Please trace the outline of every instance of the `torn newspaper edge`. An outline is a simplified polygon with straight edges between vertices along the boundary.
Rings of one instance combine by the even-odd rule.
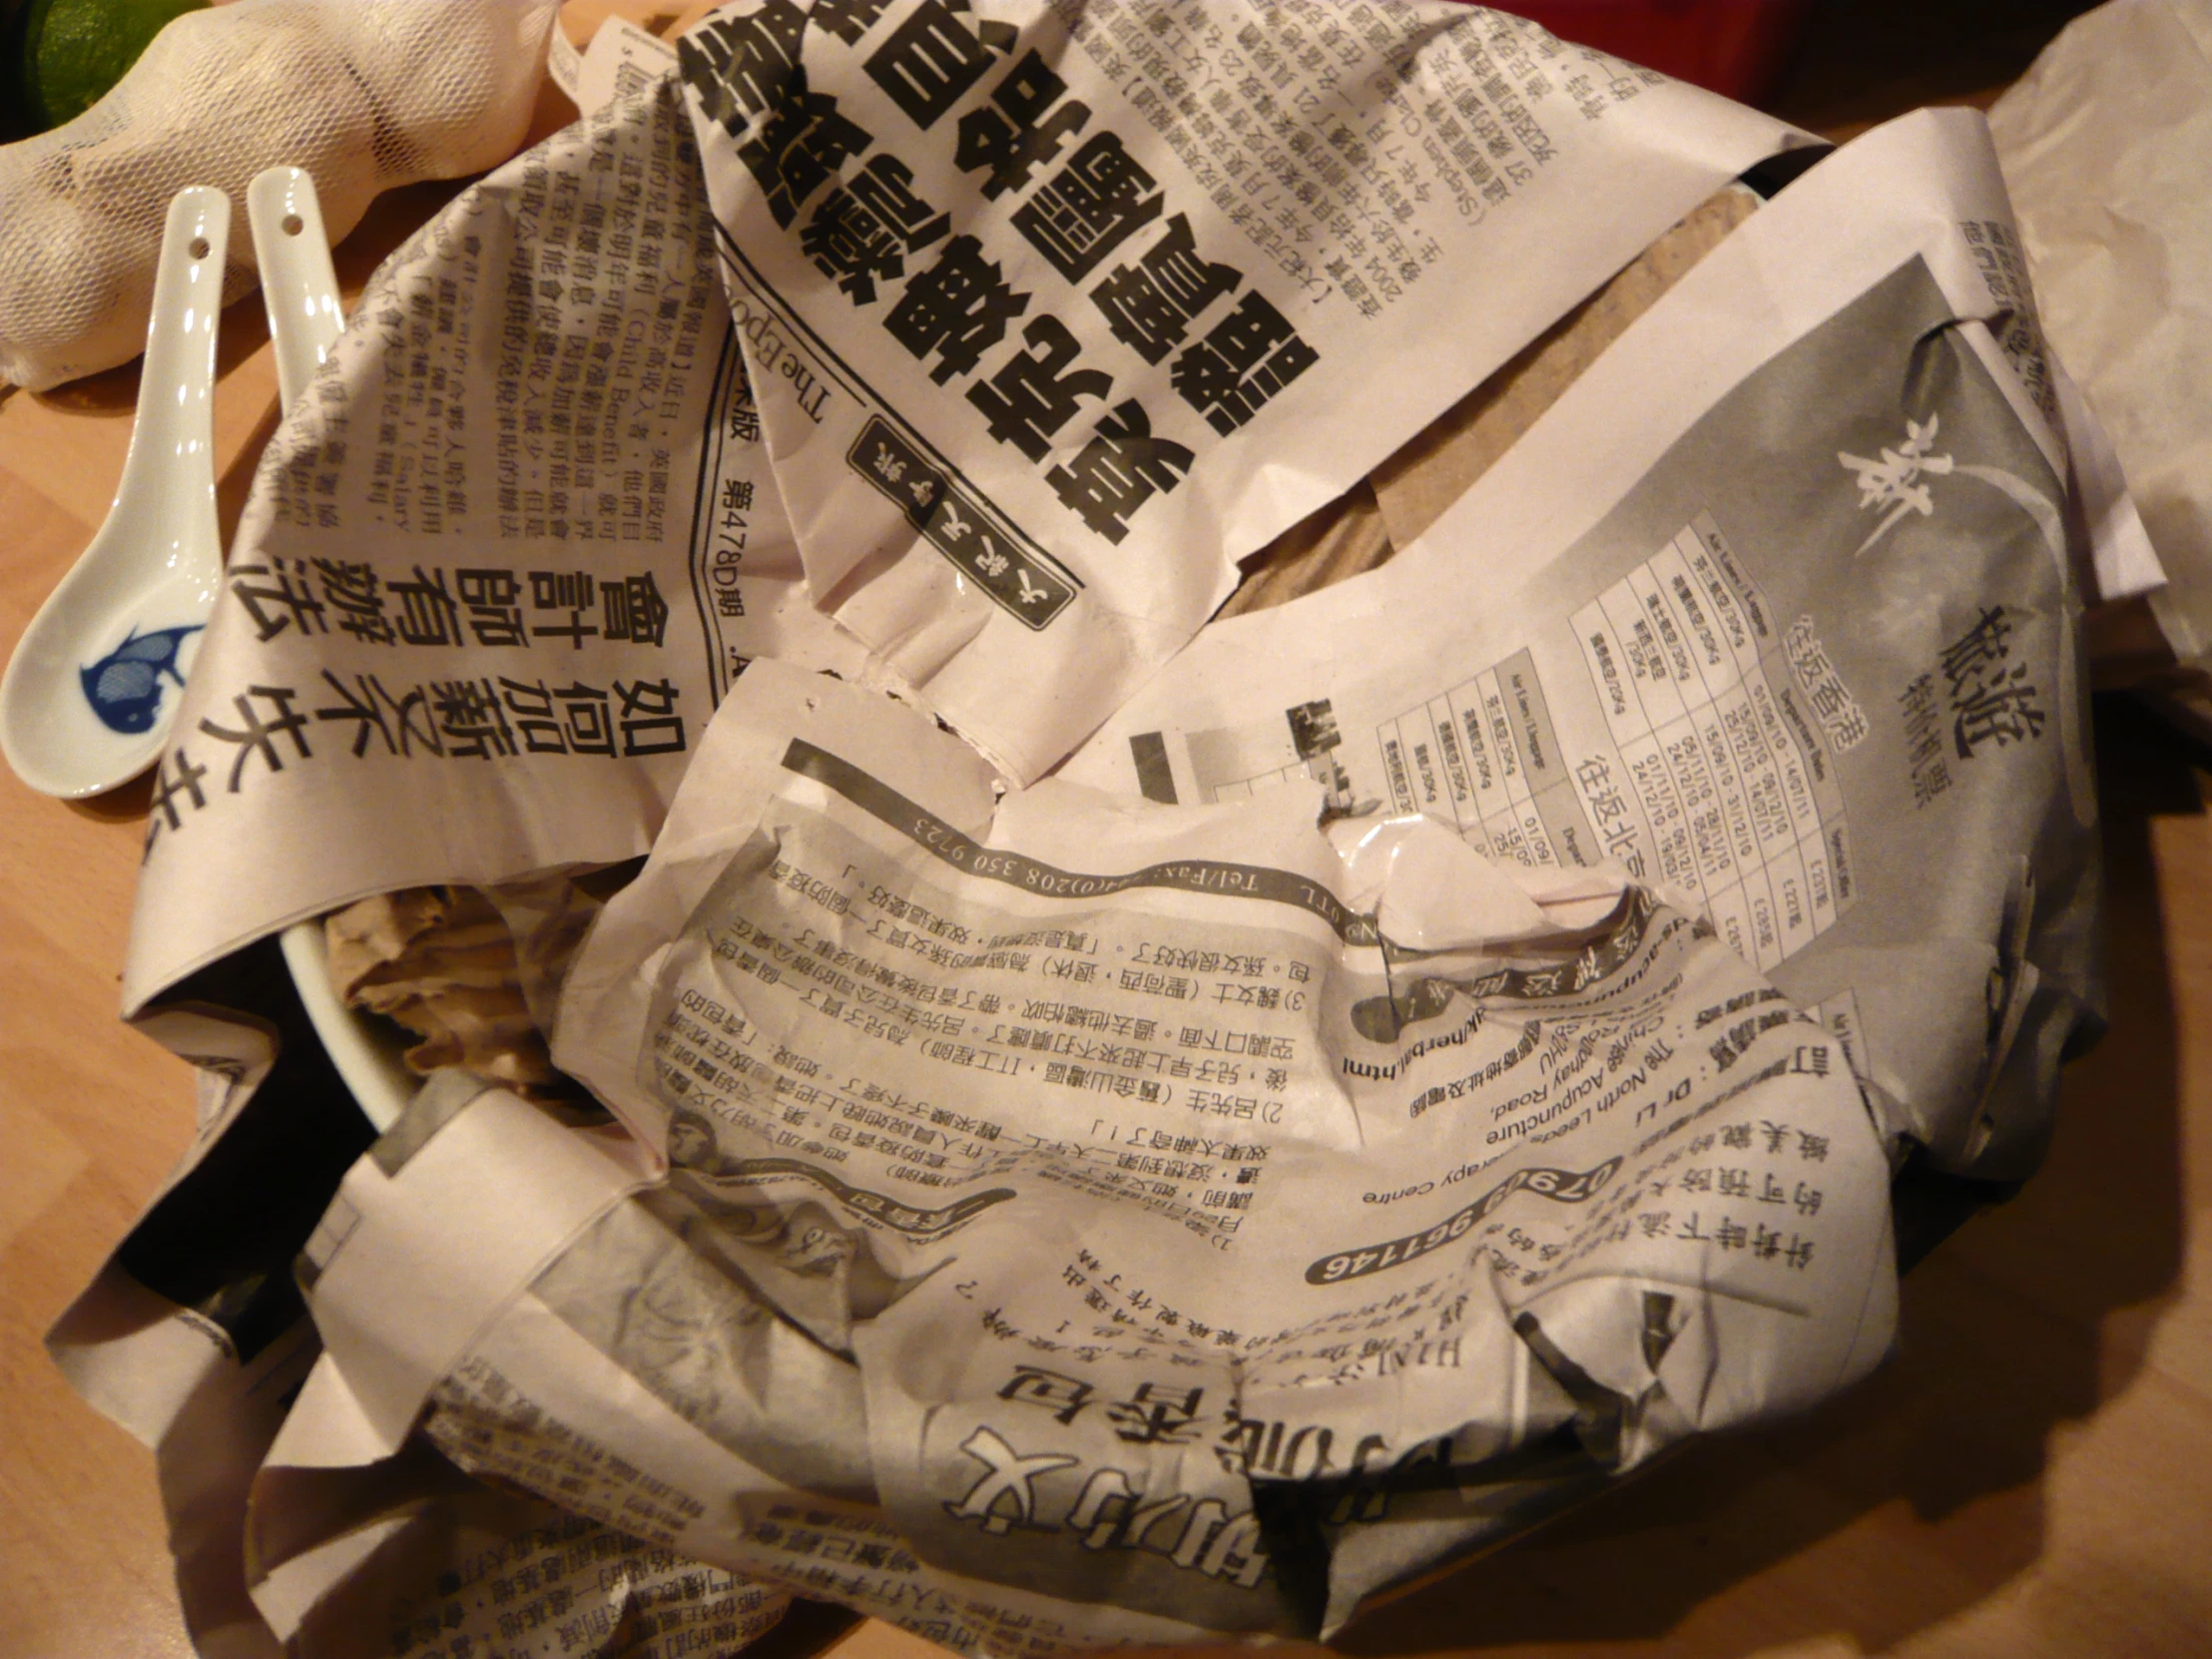
[[[729,1652],[777,1624],[790,1599],[635,1536],[636,1514],[590,1519],[488,1489],[408,1432],[430,1390],[519,1279],[559,1252],[612,1195],[636,1188],[650,1167],[634,1141],[616,1129],[576,1125],[458,1071],[440,1072],[348,1175],[300,1257],[298,1276],[326,1346],[255,1476],[246,1517],[253,1603],[278,1641],[332,1659],[351,1651],[406,1654],[424,1643],[442,1653],[457,1629],[496,1652],[599,1651],[673,1656],[707,1647]],[[357,1326],[369,1309],[382,1337],[404,1330],[400,1345],[364,1343]],[[479,1193],[476,1177],[494,1168],[519,1177]]]
[[[2084,534],[2064,446],[2044,416],[2059,403],[2038,343],[2006,203],[1980,117],[1948,110],[1893,122],[1821,162],[1739,229],[1630,328],[1467,495],[1383,569],[1277,609],[1211,627],[1067,766],[1066,777],[1164,801],[1221,802],[1311,777],[1341,814],[1424,813],[1497,855],[1549,868],[1613,858],[1701,910],[1731,944],[1806,1007],[1852,993],[1863,1016],[1857,1050],[1883,1108],[1946,1170],[2005,1180],[2032,1170],[2049,1123],[2058,1057],[2098,1003],[2096,810],[2078,629]]]
[[[587,49],[580,53],[563,31],[556,30],[548,64],[548,74],[585,116],[590,117],[619,98],[635,97],[664,76],[677,62],[676,48],[627,18],[609,15],[595,31]]]
[[[814,591],[943,717],[1016,779],[1032,779],[1058,761],[1205,621],[1234,586],[1236,562],[1345,490],[1731,178],[1808,135],[1704,92],[1555,39],[1522,18],[1434,0],[1354,5],[1002,0],[821,6],[742,0],[679,43],[727,278],[774,459]]]
[[[464,1633],[482,1654],[538,1654],[544,1641],[576,1659],[605,1650],[640,1659],[697,1651],[680,1638],[747,1641],[779,1620],[789,1598],[712,1570],[635,1535],[487,1488],[420,1440],[377,1440],[358,1407],[322,1412],[329,1367],[290,1270],[301,1240],[324,1252],[345,1211],[335,1207],[311,1237],[325,1197],[365,1142],[367,1130],[294,1009],[269,1029],[238,1016],[240,1006],[270,1007],[285,980],[273,940],[194,982],[208,1008],[170,1007],[144,1020],[149,1033],[200,1067],[203,1127],[188,1158],[114,1259],[55,1326],[47,1345],[74,1387],[154,1450],[185,1625],[198,1651],[239,1659],[305,1651],[321,1659],[428,1652],[430,1627],[442,1654]],[[464,1249],[475,1276],[417,1275],[393,1302],[426,1312],[416,1332],[440,1328],[417,1292],[442,1283],[449,1317],[469,1318],[465,1287],[498,1270],[471,1234]],[[454,1099],[453,1074],[440,1074],[399,1136],[376,1143],[361,1172],[400,1162]],[[517,1250],[544,1236],[558,1186],[536,1162],[527,1214],[504,1234]],[[484,1085],[463,1079],[458,1098],[471,1099]],[[247,981],[257,974],[276,983],[259,993]]]

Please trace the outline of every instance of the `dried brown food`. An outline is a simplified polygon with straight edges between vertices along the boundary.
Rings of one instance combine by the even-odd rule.
[[[348,1006],[388,1018],[417,1038],[404,1057],[418,1074],[455,1065],[529,1095],[564,1097],[574,1088],[551,1064],[546,1042],[524,995],[515,939],[498,907],[479,888],[435,885],[372,895],[327,915],[324,924],[333,989]]]

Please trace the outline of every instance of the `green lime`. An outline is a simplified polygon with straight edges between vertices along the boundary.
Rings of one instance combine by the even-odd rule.
[[[185,12],[202,9],[210,0],[31,0],[23,25],[21,84],[31,127],[41,131],[67,123],[99,101],[125,74],[165,25]]]
[[[27,99],[23,90],[22,47],[27,8],[23,0],[0,0],[0,143],[14,142],[29,135],[31,130]]]

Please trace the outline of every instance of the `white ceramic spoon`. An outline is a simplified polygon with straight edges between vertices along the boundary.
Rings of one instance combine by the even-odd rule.
[[[343,329],[343,317],[329,245],[311,176],[298,168],[278,167],[264,171],[252,181],[247,194],[248,214],[273,340],[281,406],[287,415]]]
[[[154,764],[164,746],[192,656],[221,589],[222,551],[216,504],[212,414],[216,342],[230,222],[230,200],[219,190],[192,186],[170,205],[159,262],[136,419],[117,495],[103,527],[32,620],[0,681],[0,749],[23,782],[48,795],[78,800],[114,789]]]
[[[326,233],[312,179],[297,168],[272,168],[256,177],[247,191],[248,213],[273,339],[281,406],[288,416],[343,329],[343,316]],[[389,1042],[343,1004],[330,978],[323,923],[316,917],[285,928],[280,941],[286,964],[317,1036],[361,1109],[379,1132],[389,1130],[420,1085]]]

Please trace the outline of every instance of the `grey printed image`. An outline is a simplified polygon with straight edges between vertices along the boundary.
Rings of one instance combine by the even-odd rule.
[[[776,1205],[749,1184],[717,1178],[711,1132],[701,1127],[706,1174],[678,1167],[666,1183],[616,1205],[537,1278],[531,1290],[556,1316],[693,1425],[752,1463],[796,1487],[831,1496],[865,1497],[871,1491],[857,1370],[829,1341],[849,1331],[848,1284],[872,1313],[904,1293],[819,1204]]]
[[[774,1307],[834,1352],[849,1351],[851,1324],[874,1318],[929,1276],[897,1277],[880,1265],[865,1229],[840,1222],[827,1198],[772,1198],[762,1185],[764,1161],[739,1159],[719,1149],[714,1123],[696,1112],[682,1111],[673,1118],[669,1130],[670,1180],[655,1204],[664,1217],[675,1218],[692,1249],[754,1288]]]
[[[1693,889],[1733,943],[1808,1007],[1853,992],[1863,1015],[1864,1058],[1886,1111],[1943,1162],[1997,1178],[2030,1169],[2046,1128],[2058,1052],[2096,1005],[2092,926],[2097,879],[2078,615],[2060,506],[2065,489],[1996,378],[2004,359],[1979,353],[1926,265],[1916,257],[1728,392],[1526,596],[1529,614],[1562,618],[1534,639],[1550,696],[1595,703],[1609,746],[1564,755],[1589,807],[1615,801],[1647,863],[1643,875]],[[1804,785],[1795,860],[1766,834],[1754,714],[1775,734],[1782,796]],[[1787,879],[1807,883],[1803,923],[1793,931]],[[1611,774],[1612,798],[1590,780]]]

